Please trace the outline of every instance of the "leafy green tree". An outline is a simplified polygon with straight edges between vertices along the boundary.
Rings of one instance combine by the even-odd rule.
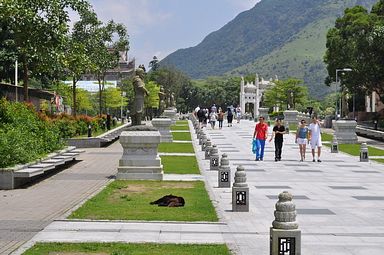
[[[127,98],[125,97],[123,97],[121,89],[119,88],[118,88],[109,87],[105,89],[103,95],[106,106],[109,109],[116,109],[126,105],[127,103]]]
[[[354,71],[346,73],[341,81],[342,88],[347,92],[358,94],[362,91],[362,94],[369,93],[373,91],[377,92],[384,103],[384,14],[384,0],[380,0],[372,9],[370,13],[364,8],[360,6],[356,6],[345,10],[344,15],[336,20],[335,27],[328,31],[326,45],[327,49],[324,60],[327,65],[328,75],[326,82],[329,84],[333,81],[335,81],[336,69],[341,69],[347,67]]]
[[[0,5],[0,18],[2,27],[2,31],[7,30],[6,39],[7,50],[14,52],[7,55],[9,62],[12,58],[13,63],[16,56],[22,67],[22,71],[24,91],[24,100],[28,102],[28,86],[30,77],[33,77],[45,72],[55,76],[55,74],[61,66],[60,61],[63,57],[68,29],[69,12],[71,9],[77,12],[82,16],[91,10],[89,3],[84,0],[51,0],[47,1],[23,0],[4,0]]]
[[[294,78],[290,78],[286,80],[280,80],[275,82],[276,85],[266,91],[264,95],[264,102],[267,107],[279,106],[282,110],[286,105],[286,108],[295,108],[300,105],[303,109],[308,99],[308,94],[307,87],[303,86],[302,81]]]

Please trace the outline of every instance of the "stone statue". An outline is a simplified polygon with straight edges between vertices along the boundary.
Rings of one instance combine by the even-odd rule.
[[[166,101],[165,103],[166,96],[166,92],[165,94],[163,86],[160,86],[159,99],[160,99],[159,102],[159,110],[158,115],[161,116],[164,111],[166,107]]]
[[[144,77],[145,71],[141,68],[137,68],[135,72],[135,76],[133,82],[133,83],[135,94],[134,106],[132,118],[132,126],[141,125],[141,120],[144,109],[144,99],[145,95],[148,96],[149,94],[148,90],[145,88]]]
[[[175,97],[174,99],[174,94],[172,91],[170,94],[170,105],[168,105],[172,108],[175,108],[176,106]]]

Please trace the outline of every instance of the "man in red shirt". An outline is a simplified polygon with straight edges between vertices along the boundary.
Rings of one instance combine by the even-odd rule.
[[[268,134],[268,125],[264,122],[265,120],[266,119],[262,116],[260,116],[259,118],[259,122],[260,123],[256,124],[254,133],[253,138],[254,140],[256,137],[256,161],[263,161],[264,153],[265,142],[267,138]]]

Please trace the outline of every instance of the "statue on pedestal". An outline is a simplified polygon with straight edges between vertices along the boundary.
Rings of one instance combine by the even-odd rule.
[[[174,99],[174,94],[172,91],[170,94],[170,103],[169,107],[171,108],[175,108],[176,106],[175,97]]]
[[[166,101],[165,103],[166,96],[166,92],[165,94],[163,86],[160,86],[159,99],[160,99],[159,102],[159,110],[158,114],[160,117],[163,113],[166,107]]]
[[[137,68],[135,72],[135,76],[133,82],[133,83],[135,94],[134,106],[132,118],[132,126],[141,125],[142,113],[143,115],[144,109],[144,97],[149,95],[149,91],[145,88],[144,77],[145,73],[143,69],[141,68]]]

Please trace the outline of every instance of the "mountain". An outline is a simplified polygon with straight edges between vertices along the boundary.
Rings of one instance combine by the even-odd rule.
[[[262,0],[251,9],[241,13],[231,21],[220,29],[210,34],[197,46],[178,50],[161,60],[160,65],[172,65],[194,78],[204,78],[209,76],[232,75],[243,75],[257,72],[262,76],[268,78],[276,75],[281,79],[292,77],[303,79],[309,88],[311,95],[315,97],[321,97],[326,94],[328,89],[324,84],[324,80],[327,75],[323,59],[327,30],[334,25],[336,18],[343,15],[344,9],[355,5],[362,5],[369,9],[377,0]]]

